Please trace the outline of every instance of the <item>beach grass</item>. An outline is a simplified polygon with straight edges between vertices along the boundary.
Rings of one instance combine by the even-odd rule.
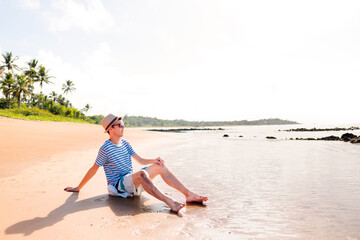
[[[21,108],[7,109],[0,109],[0,116],[18,119],[31,120],[49,121],[68,122],[90,123],[92,123],[81,119],[77,119],[58,115],[55,115],[46,110],[40,109],[36,107],[30,108],[26,107],[19,107]]]

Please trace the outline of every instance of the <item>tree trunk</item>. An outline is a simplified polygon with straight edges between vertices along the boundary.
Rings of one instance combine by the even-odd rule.
[[[20,107],[20,100],[21,94],[19,94],[18,99],[18,107]]]

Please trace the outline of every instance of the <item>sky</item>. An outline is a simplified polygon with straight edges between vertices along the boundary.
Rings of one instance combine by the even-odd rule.
[[[119,0],[0,0],[0,53],[11,52],[23,63],[35,58],[48,69],[54,84],[45,86],[43,90],[46,94],[55,91],[61,94],[61,86],[67,80],[73,80],[77,91],[66,96],[76,108],[82,109],[87,103],[92,107],[88,115],[111,113],[146,116],[164,119],[182,119],[194,121],[224,121],[278,118],[297,121],[303,123],[346,124],[360,124],[358,101],[360,85],[360,1],[327,1],[255,0],[251,1],[233,0],[184,0],[180,1],[166,0],[129,1]]]

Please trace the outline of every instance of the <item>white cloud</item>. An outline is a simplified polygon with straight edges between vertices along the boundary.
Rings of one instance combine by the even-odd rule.
[[[20,3],[22,8],[34,10],[35,9],[39,9],[40,7],[40,1],[38,0],[21,0]]]
[[[100,32],[106,32],[114,28],[115,24],[114,20],[112,16],[105,8],[100,0],[85,0],[84,3],[80,3],[73,0],[57,0],[52,2],[52,10],[45,12],[45,16],[49,19],[49,24],[50,31],[54,32],[58,32],[70,30],[75,29],[79,29],[87,33]]]
[[[88,78],[83,81],[79,82],[79,88],[83,89],[87,100],[93,107],[92,112],[97,114],[101,114],[121,112],[131,113],[130,108],[135,102],[144,102],[141,100],[149,94],[146,88],[149,84],[144,82],[144,76],[127,76],[124,72],[124,67],[123,60],[120,56],[115,56],[111,46],[106,42],[102,42],[87,56],[82,66],[83,72],[86,72]],[[84,106],[87,102],[83,102]]]
[[[37,59],[39,60],[39,64],[44,65],[48,71],[49,69],[49,75],[55,77],[50,79],[54,84],[44,85],[43,87],[43,91],[46,95],[52,91],[57,92],[59,94],[63,94],[61,90],[62,84],[67,80],[71,80],[75,83],[75,87],[77,87],[78,80],[87,79],[86,74],[77,67],[65,61],[60,57],[55,55],[52,51],[41,49],[38,53]],[[70,94],[65,97],[71,100],[76,100],[77,96],[81,97],[77,91],[75,94]],[[75,106],[78,105],[74,102]]]
[[[109,112],[129,112],[129,109],[126,109],[126,104],[129,100],[134,101],[141,94],[146,94],[144,87],[138,86],[139,82],[135,81],[131,82],[121,74],[121,64],[116,56],[112,56],[112,50],[107,42],[101,43],[86,56],[82,64],[73,64],[59,56],[48,50],[40,50],[37,57],[40,63],[44,65],[49,71],[49,75],[57,77],[51,80],[55,84],[44,85],[43,92],[47,94],[54,91],[62,95],[61,87],[64,82],[69,79],[73,81],[76,88],[76,92],[65,97],[69,99],[75,107],[81,109],[85,104],[89,104],[93,107],[87,114],[105,114]]]

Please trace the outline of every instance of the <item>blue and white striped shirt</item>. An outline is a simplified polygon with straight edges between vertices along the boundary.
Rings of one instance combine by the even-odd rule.
[[[135,152],[127,140],[121,138],[118,146],[110,141],[111,140],[106,140],[104,144],[100,147],[99,152],[97,158],[95,162],[99,167],[103,166],[107,180],[108,185],[112,185],[115,186],[119,179],[125,175],[133,172],[131,157],[136,154]]]

